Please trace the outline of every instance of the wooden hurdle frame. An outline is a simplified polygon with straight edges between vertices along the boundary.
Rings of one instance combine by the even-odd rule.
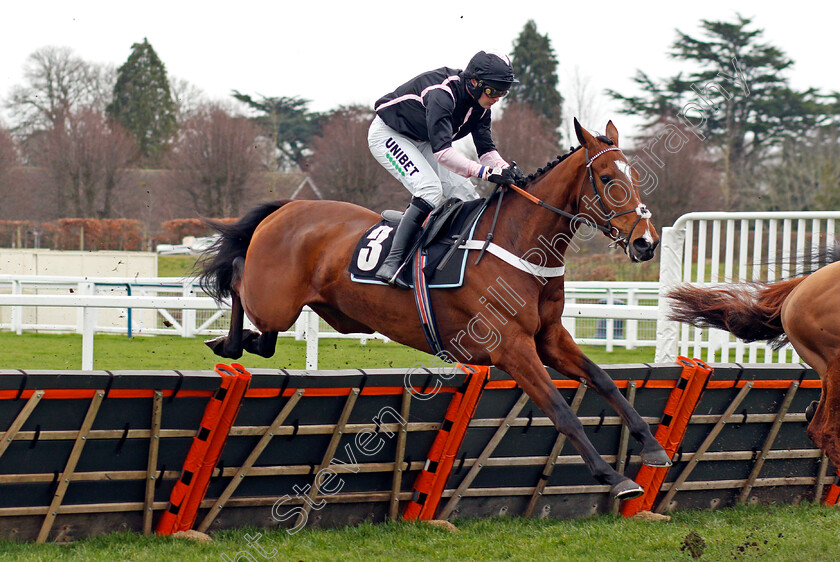
[[[415,371],[408,386],[406,370],[352,370],[325,372],[254,370],[225,443],[198,498],[194,529],[207,531],[244,526],[285,527],[291,532],[304,526],[327,527],[404,517],[426,519],[518,514],[530,517],[574,517],[598,513],[631,515],[643,507],[663,513],[686,508],[711,508],[754,502],[838,501],[834,467],[805,437],[804,407],[819,396],[820,383],[813,371],[800,365],[710,365],[684,358],[676,363],[607,366],[607,370],[674,457],[674,466],[643,475],[636,444],[620,419],[596,393],[553,372],[554,382],[580,418],[596,448],[619,471],[643,480],[648,493],[635,506],[610,500],[609,487],[593,481],[578,456],[509,376],[496,369],[463,368],[448,372]],[[219,372],[0,371],[0,537],[59,542],[119,529],[151,533],[159,516],[166,512],[201,419],[222,381]],[[706,369],[708,376],[693,382],[687,373]],[[694,383],[692,401],[682,397]]]

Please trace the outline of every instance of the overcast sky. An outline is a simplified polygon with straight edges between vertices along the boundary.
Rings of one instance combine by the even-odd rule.
[[[356,0],[349,2],[197,2],[180,0],[128,2],[74,0],[3,3],[0,9],[0,99],[7,100],[11,86],[23,83],[22,68],[29,54],[44,46],[69,47],[86,61],[121,65],[129,55],[132,43],[148,38],[172,76],[189,82],[214,100],[227,100],[232,90],[269,96],[298,96],[312,101],[310,108],[319,112],[352,103],[371,105],[380,96],[422,71],[442,66],[462,68],[477,50],[494,48],[508,53],[527,20],[535,19],[539,33],[548,34],[560,65],[560,90],[565,94],[574,74],[581,76],[596,93],[610,87],[627,94],[638,93],[631,80],[638,68],[655,77],[667,77],[684,68],[666,55],[679,30],[697,37],[700,19],[733,21],[736,11],[754,19],[754,26],[764,29],[764,40],[782,49],[796,64],[789,77],[794,88],[815,87],[825,92],[840,91],[840,73],[835,62],[837,39],[833,29],[840,14],[838,5],[827,3],[819,9],[797,4],[752,1],[642,2],[482,1],[460,2],[433,0],[414,2]],[[600,97],[601,115],[613,119],[621,132],[633,134],[638,123],[620,114],[618,107]],[[594,130],[603,130],[604,123],[583,123]]]

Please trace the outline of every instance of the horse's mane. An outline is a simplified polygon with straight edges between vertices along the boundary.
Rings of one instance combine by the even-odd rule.
[[[527,176],[527,183],[530,183],[547,173],[577,151],[583,147],[579,146],[577,147],[571,147],[569,151],[565,154],[559,155],[553,160],[548,162],[545,166],[537,169],[536,172],[532,173]]]
[[[576,147],[570,147],[569,151],[565,154],[559,155],[554,160],[550,161],[543,167],[537,169],[537,171],[527,176],[527,183],[530,183],[547,173],[577,151],[583,147],[581,145]],[[610,139],[603,135],[597,135],[596,139],[609,145],[613,145],[615,143]]]

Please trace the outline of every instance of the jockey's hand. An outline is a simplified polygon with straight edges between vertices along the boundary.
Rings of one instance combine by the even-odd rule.
[[[508,169],[512,174],[514,178],[513,183],[519,187],[524,187],[527,183],[527,176],[521,170],[514,162]]]
[[[517,168],[501,168],[497,167],[489,170],[487,174],[487,181],[502,185],[517,184],[519,179],[516,172]]]

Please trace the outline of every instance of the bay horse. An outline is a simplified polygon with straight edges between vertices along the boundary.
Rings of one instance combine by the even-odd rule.
[[[434,353],[424,335],[412,292],[381,285],[353,283],[347,271],[357,242],[381,218],[376,213],[350,203],[333,201],[283,201],[259,206],[232,225],[212,223],[222,236],[202,260],[202,288],[217,300],[231,298],[231,324],[229,334],[206,342],[216,354],[226,358],[239,358],[244,350],[266,357],[273,355],[277,334],[290,328],[306,304],[338,332],[379,332],[390,339],[428,353]],[[596,480],[611,487],[612,495],[626,500],[644,493],[640,485],[616,471],[602,459],[584,433],[584,428],[551,380],[545,365],[591,386],[612,405],[641,444],[641,461],[652,466],[670,466],[669,456],[653,436],[648,425],[624,397],[610,377],[581,351],[560,321],[564,306],[564,276],[548,278],[515,268],[494,256],[485,256],[478,264],[470,264],[462,288],[433,291],[432,300],[445,350],[451,359],[478,365],[494,365],[508,373],[571,442]],[[595,136],[574,121],[580,146],[531,175],[526,189],[490,204],[477,225],[475,238],[482,241],[495,221],[494,243],[517,256],[538,259],[542,267],[560,267],[577,228],[600,229],[634,261],[650,260],[660,239],[637,192],[638,176],[618,147],[618,132],[610,120],[605,135]],[[262,333],[242,330],[244,313]],[[505,297],[496,287],[503,284],[508,290]]]
[[[684,284],[676,287],[667,294],[673,307],[668,318],[700,327],[712,327],[727,331],[747,342],[767,340],[777,349],[790,342],[802,360],[817,372],[822,382],[821,400],[812,402],[806,410],[809,437],[827,456],[836,467],[840,467],[840,263],[835,256],[831,256],[833,262],[811,273],[775,283],[748,282],[706,287],[698,287]]]

